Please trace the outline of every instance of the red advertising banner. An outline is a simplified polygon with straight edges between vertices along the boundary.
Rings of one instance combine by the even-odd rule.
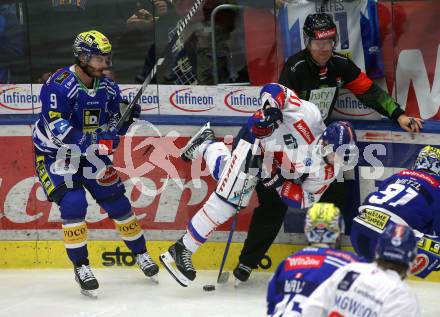
[[[394,93],[397,100],[401,105],[406,105],[407,114],[427,119],[440,119],[440,32],[438,26],[438,18],[440,14],[440,1],[408,1],[391,3],[382,1],[378,3],[379,18],[387,86],[389,91]]]
[[[137,136],[124,139],[114,156],[114,165],[126,187],[126,195],[132,204],[133,210],[138,217],[143,228],[149,230],[184,230],[189,220],[202,206],[216,186],[216,182],[211,178],[201,160],[191,165],[179,159],[180,150],[187,141],[188,137],[178,137]],[[48,202],[35,174],[33,146],[31,136],[1,136],[0,141],[0,169],[1,175],[0,186],[0,230],[43,229],[61,229],[61,221],[58,208],[55,204]],[[88,196],[88,221],[90,229],[113,229],[114,225],[92,199]],[[248,207],[240,212],[237,231],[247,231],[253,207]],[[230,222],[218,228],[221,232],[230,230]]]

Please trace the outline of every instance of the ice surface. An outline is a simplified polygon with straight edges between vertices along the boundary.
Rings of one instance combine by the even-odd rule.
[[[143,277],[142,273],[137,269],[94,269],[95,275],[100,283],[99,298],[96,300],[82,296],[74,279],[72,270],[0,270],[0,317],[69,317],[158,316],[204,317],[225,316],[229,317],[238,316],[265,316],[266,310],[266,304],[265,299],[267,282],[270,277],[270,273],[253,273],[249,282],[234,289],[232,277],[227,284],[219,285],[215,283],[217,276],[217,272],[209,271],[199,271],[196,281],[187,288],[180,287],[163,269],[159,275],[159,285]],[[440,317],[440,284],[423,282],[409,282],[417,293],[422,306],[422,316],[431,317]],[[209,292],[203,291],[204,284],[215,284],[217,290]]]

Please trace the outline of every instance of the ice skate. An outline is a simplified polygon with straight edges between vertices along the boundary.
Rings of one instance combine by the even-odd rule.
[[[198,152],[197,149],[204,143],[208,141],[216,141],[215,136],[213,131],[210,127],[210,122],[208,122],[190,139],[183,149],[180,156],[183,160],[188,162],[196,158]]]
[[[249,267],[240,263],[239,263],[235,269],[233,270],[233,274],[235,278],[234,286],[237,287],[241,284],[247,281],[248,281],[249,278],[252,271],[252,268]]]
[[[156,264],[148,253],[149,252],[145,252],[145,253],[136,255],[136,261],[142,271],[145,275],[145,276],[149,278],[156,283],[158,283],[158,276],[159,268],[157,264]]]
[[[160,260],[167,270],[180,285],[184,287],[187,287],[189,283],[195,279],[196,275],[196,271],[193,266],[192,261],[192,253],[184,245],[181,238],[176,243],[169,248],[168,251],[160,255]]]
[[[96,299],[98,295],[97,289],[99,288],[99,284],[97,280],[94,276],[91,270],[89,265],[83,265],[74,268],[75,278],[76,281],[79,285],[81,294]]]

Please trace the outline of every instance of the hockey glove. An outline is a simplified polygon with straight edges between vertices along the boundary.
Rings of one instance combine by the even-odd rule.
[[[256,138],[260,138],[269,137],[278,127],[280,122],[283,122],[283,116],[281,110],[277,108],[269,108],[262,110],[258,110],[248,121],[248,126],[251,132]]]
[[[283,202],[290,207],[295,208],[302,208],[304,194],[301,185],[295,183],[291,181],[285,181],[281,189],[280,196]]]
[[[98,144],[98,154],[103,155],[109,155],[113,153],[114,151],[118,146],[120,142],[120,138],[116,131],[116,130],[113,129],[108,131],[100,131],[100,129],[97,130],[97,131],[93,133],[93,139],[95,139],[95,144]]]
[[[266,187],[269,188],[278,188],[283,185],[284,181],[285,183],[285,178],[281,175],[281,171],[278,167],[272,174],[272,175],[269,176],[261,179],[262,184]]]
[[[140,117],[141,111],[141,107],[140,105],[136,103],[131,110],[130,114],[125,121],[120,130],[118,133],[121,135],[125,135],[127,131],[130,126],[134,121],[134,119],[138,119]],[[122,116],[125,112],[129,104],[128,100],[125,99],[121,101],[120,106],[120,115]]]

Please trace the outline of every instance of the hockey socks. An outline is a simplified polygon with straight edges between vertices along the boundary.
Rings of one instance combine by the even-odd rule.
[[[157,282],[156,276],[159,270],[158,266],[147,252],[145,245],[146,244],[143,232],[135,215],[131,212],[126,215],[117,219],[114,219],[116,229],[123,240],[127,246],[136,256],[136,261],[143,272],[146,276]]]
[[[231,155],[229,150],[223,142],[215,142],[208,144],[204,147],[202,151],[203,157],[209,170],[212,177],[216,180],[218,180],[225,165],[226,161],[230,159]]]
[[[145,241],[142,230],[134,214],[131,212],[124,216],[117,219],[113,219],[115,224],[116,229],[120,236],[127,246],[132,252],[136,254],[140,254],[146,252]]]
[[[220,199],[214,191],[210,196],[202,208],[196,213],[187,226],[187,231],[182,239],[185,246],[188,249],[193,253],[197,251],[198,247],[202,245],[217,227],[225,222],[233,215],[236,208]]]
[[[69,258],[75,266],[83,264],[88,264],[87,237],[87,226],[84,220],[73,220],[71,221],[67,221],[62,225],[64,237],[64,242],[67,254]]]

